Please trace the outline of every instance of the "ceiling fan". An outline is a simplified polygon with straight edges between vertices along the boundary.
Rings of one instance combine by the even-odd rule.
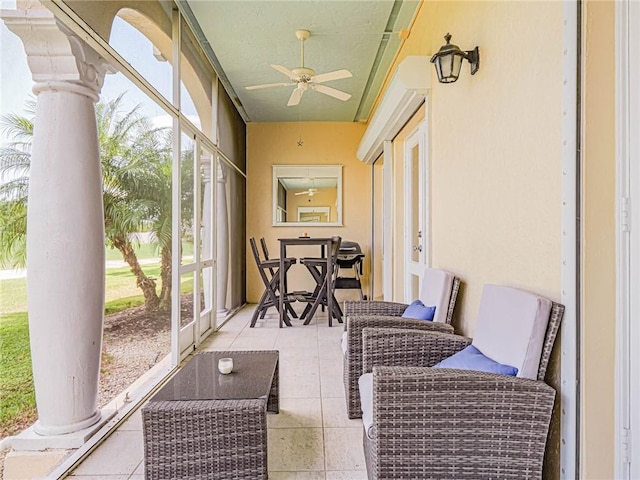
[[[322,84],[323,83],[329,81],[352,77],[352,73],[344,69],[317,75],[313,69],[304,66],[304,43],[311,35],[308,30],[298,30],[294,33],[301,43],[301,62],[302,66],[291,70],[281,65],[271,65],[271,67],[287,76],[291,82],[284,82],[244,87],[248,90],[285,86],[296,86],[289,99],[287,105],[292,106],[298,105],[304,93],[309,87],[316,91],[340,100],[345,101],[352,97],[350,94]]]
[[[303,195],[314,196],[317,192],[318,194],[318,189],[316,188],[310,188],[305,191],[300,192],[296,192],[294,195],[298,196],[299,195]]]

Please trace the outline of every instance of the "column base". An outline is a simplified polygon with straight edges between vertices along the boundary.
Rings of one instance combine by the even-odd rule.
[[[33,426],[35,433],[43,436],[60,435],[64,435],[89,428],[100,421],[101,417],[101,413],[100,410],[96,410],[93,415],[79,422],[74,423],[61,426],[43,426],[38,419]]]
[[[92,425],[78,431],[70,433],[58,435],[44,435],[37,433],[33,425],[16,436],[11,438],[11,449],[17,450],[35,451],[49,449],[75,449],[80,448],[83,444],[109,421],[118,411],[114,409],[112,410],[103,410],[99,411],[100,417],[98,421]]]

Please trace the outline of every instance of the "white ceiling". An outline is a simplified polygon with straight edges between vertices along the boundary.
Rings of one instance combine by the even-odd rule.
[[[254,0],[248,1],[212,0],[184,0],[181,5],[219,73],[221,79],[246,121],[265,122],[328,121],[362,121],[368,118],[371,108],[390,65],[401,43],[399,32],[411,25],[419,0]],[[311,36],[305,43],[305,66],[313,69],[319,74],[341,69],[348,69],[354,77],[328,82],[324,84],[349,93],[353,96],[344,102],[314,91],[306,91],[299,106],[287,107],[287,102],[294,86],[290,86],[248,91],[245,86],[269,83],[288,82],[287,77],[270,67],[270,64],[282,65],[290,69],[300,66],[300,43],[294,34],[299,28],[311,31]]]

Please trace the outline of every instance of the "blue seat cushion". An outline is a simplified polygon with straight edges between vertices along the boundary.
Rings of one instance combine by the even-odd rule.
[[[425,320],[433,321],[436,309],[436,306],[425,306],[423,302],[418,299],[411,303],[403,313],[401,317],[406,318]]]
[[[516,376],[518,372],[517,368],[507,365],[500,364],[486,356],[473,345],[470,345],[459,352],[445,359],[432,367],[435,368],[445,368],[480,371],[501,374],[511,376]]]

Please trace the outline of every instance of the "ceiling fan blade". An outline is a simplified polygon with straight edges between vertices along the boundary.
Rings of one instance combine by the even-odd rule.
[[[294,72],[283,66],[279,65],[273,65],[272,63],[271,67],[287,76],[288,77],[292,80],[295,80],[299,77]]]
[[[308,191],[304,191],[302,192],[297,192],[293,194],[297,196],[300,195],[309,195],[309,192]]]
[[[321,83],[329,81],[352,77],[352,73],[345,69],[341,69],[343,70],[339,70],[322,74],[316,75],[312,77],[311,81],[315,83]]]
[[[343,101],[345,101],[351,98],[351,95],[345,92],[323,85],[312,85],[312,88],[321,93],[325,94]]]
[[[297,87],[299,88],[294,89],[291,95],[287,104],[287,106],[295,106],[299,104],[305,89],[303,88]]]
[[[246,90],[254,90],[259,89],[276,87],[283,86],[290,86],[295,84],[293,83],[280,82],[280,83],[265,84],[245,87]]]

